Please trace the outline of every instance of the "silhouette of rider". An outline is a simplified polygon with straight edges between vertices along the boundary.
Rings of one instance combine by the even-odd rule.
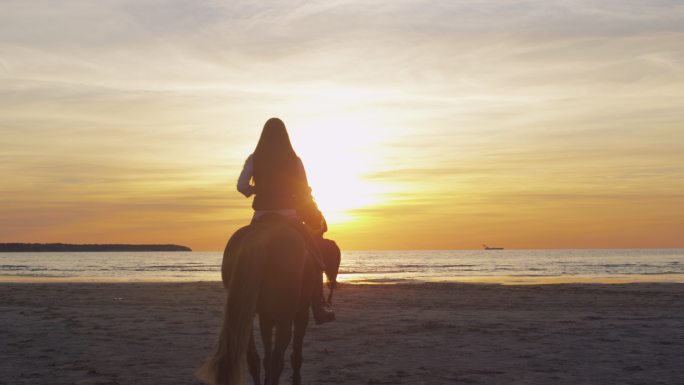
[[[247,197],[254,195],[252,206],[255,211],[252,219],[252,223],[276,214],[290,219],[302,235],[313,258],[317,270],[312,300],[312,311],[317,324],[334,321],[335,314],[325,301],[323,293],[322,271],[324,266],[313,236],[320,237],[327,229],[327,223],[313,199],[302,161],[297,155],[292,146],[284,123],[279,118],[271,118],[265,124],[255,150],[247,159],[238,180],[237,187],[238,191]]]

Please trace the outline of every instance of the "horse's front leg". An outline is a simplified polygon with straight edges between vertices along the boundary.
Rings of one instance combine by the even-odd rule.
[[[303,360],[303,343],[309,320],[309,306],[301,310],[296,316],[294,324],[293,349],[291,356],[291,363],[293,371],[292,380],[292,385],[301,385],[301,367]]]
[[[272,330],[274,326],[274,321],[268,317],[260,314],[259,317],[259,323],[262,342],[264,350],[263,353],[264,355],[263,360],[263,364],[265,376],[264,383],[266,385],[270,385],[270,381],[272,372]]]
[[[261,385],[260,378],[260,365],[258,352],[256,348],[253,331],[249,342],[247,354],[247,361],[250,373],[253,379],[254,385]]]

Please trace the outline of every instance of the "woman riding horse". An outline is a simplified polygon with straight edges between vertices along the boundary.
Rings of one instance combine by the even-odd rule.
[[[277,214],[288,218],[304,239],[317,269],[311,307],[317,324],[334,321],[334,312],[324,300],[322,274],[324,266],[315,237],[320,238],[327,229],[326,221],[318,209],[312,196],[302,161],[297,155],[292,146],[284,123],[279,118],[271,118],[265,124],[254,153],[247,158],[237,184],[237,190],[247,197],[254,195],[252,206],[255,211],[251,223],[255,223]]]
[[[311,307],[317,324],[334,320],[334,314],[325,303],[322,284],[323,266],[331,284],[330,301],[340,262],[340,251],[334,242],[321,238],[327,228],[326,222],[312,198],[302,163],[292,148],[283,122],[274,118],[267,121],[256,149],[248,159],[238,181],[238,190],[247,196],[255,195],[253,206],[255,212],[251,224],[236,231],[229,241],[224,252],[221,270],[223,284],[226,291],[226,302],[220,336],[216,350],[197,371],[196,376],[209,385],[243,385],[244,364],[247,363],[255,385],[261,385],[260,364],[252,330],[254,317],[258,313],[264,353],[265,385],[278,385],[283,366],[285,350],[293,340],[291,361],[293,370],[292,385],[301,385],[302,346]],[[326,251],[320,255],[316,242]]]

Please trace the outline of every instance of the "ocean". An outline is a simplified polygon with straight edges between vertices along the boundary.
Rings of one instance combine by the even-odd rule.
[[[339,281],[357,283],[444,282],[491,282],[507,284],[578,282],[684,282],[684,249],[560,249],[556,250],[489,250],[399,251],[343,251]],[[39,280],[108,282],[113,281],[220,281],[221,252],[138,252],[104,253],[79,252],[75,253],[0,253],[0,280],[5,282]]]

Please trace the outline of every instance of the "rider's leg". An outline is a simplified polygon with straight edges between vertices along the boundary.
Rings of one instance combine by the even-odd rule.
[[[325,267],[321,253],[317,243],[308,229],[303,223],[294,223],[304,240],[311,257],[311,261],[314,267],[315,276],[311,301],[311,307],[314,317],[315,323],[320,324],[335,321],[335,316],[334,312],[326,302],[324,297],[323,286],[323,271]]]
[[[324,299],[322,271],[317,271],[314,278],[314,284],[312,294],[312,302],[311,306],[314,318],[316,324],[320,324],[335,321],[335,314],[334,312]]]

